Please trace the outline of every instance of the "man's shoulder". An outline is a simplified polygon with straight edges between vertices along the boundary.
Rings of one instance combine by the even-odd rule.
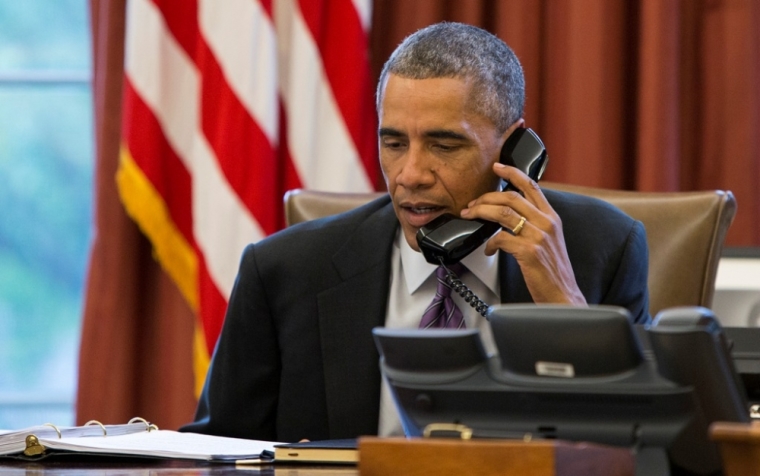
[[[544,193],[547,199],[562,221],[562,226],[567,248],[580,249],[590,252],[594,250],[598,252],[602,249],[618,249],[626,246],[632,239],[642,247],[646,248],[646,234],[643,224],[628,215],[612,204],[598,198],[569,192],[545,189]]]

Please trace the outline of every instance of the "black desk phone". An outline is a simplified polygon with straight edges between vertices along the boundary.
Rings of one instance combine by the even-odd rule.
[[[497,223],[479,219],[469,220],[460,218],[452,214],[443,214],[419,229],[416,237],[421,250],[428,263],[450,265],[458,262],[488,240],[501,226]],[[548,156],[543,143],[536,133],[528,128],[518,128],[505,141],[500,154],[500,163],[518,168],[536,182],[540,180],[548,162]],[[502,191],[519,191],[507,181]]]

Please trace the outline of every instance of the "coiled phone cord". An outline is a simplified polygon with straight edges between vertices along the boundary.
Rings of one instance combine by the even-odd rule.
[[[480,299],[463,283],[459,277],[444,264],[441,258],[440,263],[446,273],[446,281],[451,287],[453,291],[457,293],[479,313],[485,318],[489,307],[490,306]]]

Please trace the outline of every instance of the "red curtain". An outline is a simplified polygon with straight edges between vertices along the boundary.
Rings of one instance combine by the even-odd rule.
[[[553,159],[545,177],[549,180],[599,187],[651,191],[722,189],[733,191],[740,206],[726,244],[733,246],[760,246],[760,54],[760,3],[752,0],[574,0],[570,2],[551,0],[375,0],[373,11],[372,58],[375,78],[391,51],[407,35],[428,24],[444,20],[466,22],[490,30],[512,46],[524,65],[527,83],[526,123],[540,133]],[[118,154],[123,53],[124,0],[91,0],[94,62],[94,85],[96,132],[96,236],[92,252],[84,316],[77,421],[121,422],[138,415],[172,429],[193,417],[191,345],[194,319],[178,292],[152,258],[148,243],[122,211],[114,183]]]

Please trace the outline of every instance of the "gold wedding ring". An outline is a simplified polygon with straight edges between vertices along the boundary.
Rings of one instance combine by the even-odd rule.
[[[521,216],[519,222],[512,231],[512,234],[515,236],[519,235],[523,228],[527,220],[524,216]]]

